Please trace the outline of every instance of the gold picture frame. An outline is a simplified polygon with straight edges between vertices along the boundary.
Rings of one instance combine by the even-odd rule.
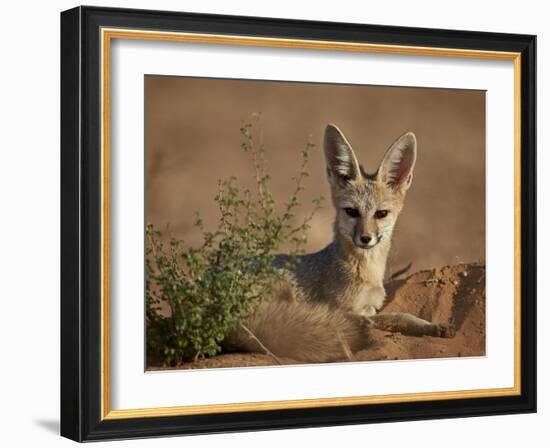
[[[73,374],[75,365],[83,361],[73,354],[82,353],[83,347],[67,346],[63,363],[67,385],[64,389],[65,397],[71,396],[87,420],[97,422],[83,427],[83,420],[77,421],[67,415],[68,409],[62,410],[62,434],[78,440],[91,440],[98,438],[132,437],[135,433],[128,425],[147,419],[145,434],[184,433],[203,432],[204,423],[193,423],[191,430],[184,419],[192,416],[239,415],[270,411],[311,410],[326,408],[327,415],[337,413],[339,408],[345,408],[346,412],[374,405],[445,402],[448,407],[455,401],[478,399],[498,403],[499,398],[511,408],[533,402],[532,386],[525,388],[526,381],[532,382],[532,350],[525,351],[527,341],[526,332],[533,332],[534,320],[529,307],[525,309],[525,301],[535,299],[526,295],[525,281],[534,275],[534,247],[522,238],[522,226],[527,220],[532,227],[534,199],[526,196],[525,187],[535,181],[527,176],[535,162],[526,156],[535,150],[530,134],[533,118],[528,112],[533,106],[530,92],[534,91],[534,75],[531,70],[534,40],[532,36],[503,36],[499,42],[502,49],[494,49],[488,35],[472,35],[450,32],[443,36],[424,29],[425,42],[407,45],[407,34],[398,43],[390,34],[391,29],[376,30],[377,41],[370,36],[368,26],[364,26],[365,41],[347,41],[343,38],[335,39],[277,37],[273,30],[265,35],[251,35],[244,24],[242,34],[225,33],[216,18],[202,17],[216,32],[200,32],[195,29],[194,17],[155,12],[142,13],[140,25],[133,23],[131,12],[79,7],[62,14],[65,39],[72,38],[73,44],[66,43],[64,82],[82,70],[81,64],[88,56],[80,53],[87,50],[76,43],[86,38],[98,52],[92,58],[97,67],[99,84],[92,94],[97,98],[100,121],[97,129],[98,157],[96,185],[99,201],[96,219],[99,224],[97,262],[99,277],[97,311],[98,358],[94,361],[99,370],[96,384],[83,385],[81,377],[66,379]],[[111,402],[110,248],[111,244],[110,220],[112,204],[110,200],[111,166],[111,44],[118,39],[264,47],[301,49],[512,61],[514,68],[514,252],[515,256],[514,267],[514,387],[438,392],[239,403],[129,409],[112,409]],[[61,299],[66,312],[62,323],[78,333],[83,327],[73,328],[68,316],[74,317],[75,306],[64,304],[76,298],[67,295]],[[163,432],[162,425],[156,423],[163,418],[181,419],[181,429]],[[300,24],[282,21],[270,23],[281,26],[280,34],[285,36],[292,27],[299,36]],[[74,126],[87,126],[86,117],[79,115],[77,122],[63,122],[67,135],[74,131]],[[337,24],[319,24],[321,30],[346,33],[345,27]],[[75,90],[74,83],[67,87],[65,95],[75,95],[81,99],[83,87],[82,82]],[[63,257],[83,249],[73,241],[67,241]],[[90,394],[97,389],[99,403],[89,407]],[[180,17],[182,31],[174,31],[170,26]],[[67,221],[81,208],[69,208],[65,213]],[[469,413],[456,406],[459,415],[476,415],[475,409]],[[65,143],[61,151],[74,151],[74,145]],[[236,419],[235,428],[250,429],[255,425],[240,425]],[[156,29],[148,29],[142,24],[154,21]],[[63,168],[64,174],[80,162],[74,160],[72,165]],[[72,396],[79,387],[83,387],[79,399]],[[270,426],[261,421],[257,427],[278,427],[275,422]],[[81,304],[77,308],[81,320],[83,308]],[[72,286],[75,279],[66,278],[66,282]],[[87,150],[79,140],[80,151]],[[256,25],[267,24],[258,18]],[[460,42],[468,42],[468,46],[460,47]],[[64,105],[66,115],[72,109]],[[471,48],[474,36],[477,47]],[[279,427],[292,427],[287,422]],[[166,30],[160,26],[165,19]],[[85,22],[88,26],[87,30],[80,25]]]

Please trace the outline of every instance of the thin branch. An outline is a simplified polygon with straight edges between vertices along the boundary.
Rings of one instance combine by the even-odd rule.
[[[404,274],[409,271],[412,266],[412,262],[411,261],[408,265],[392,274],[390,276],[389,280],[392,281],[396,279],[400,276]]]
[[[218,196],[219,200],[217,201],[220,214],[220,220],[224,231],[226,236],[229,236],[229,224],[227,219],[225,206],[223,205],[224,195],[225,191],[221,180],[218,180]]]
[[[282,365],[282,363],[279,358],[266,347],[254,334],[254,333],[243,324],[241,322],[241,327],[253,340],[257,342],[260,347],[264,350],[266,354],[270,356],[280,365]]]
[[[349,345],[345,339],[342,335],[338,330],[337,335],[338,339],[342,346],[343,351],[349,361],[354,361],[355,359],[352,351]]]

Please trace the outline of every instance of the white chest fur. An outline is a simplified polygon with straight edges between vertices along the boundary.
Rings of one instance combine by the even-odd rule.
[[[367,316],[373,316],[382,306],[385,299],[385,291],[383,287],[365,287],[360,288],[353,301],[352,308],[355,313]]]

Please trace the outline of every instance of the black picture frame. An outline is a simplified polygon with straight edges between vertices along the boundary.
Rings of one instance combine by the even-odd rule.
[[[61,435],[79,441],[305,427],[536,412],[536,60],[536,36],[526,35],[291,20],[91,7],[78,7],[61,13]],[[521,53],[521,182],[521,351],[520,356],[521,394],[511,396],[311,408],[118,419],[102,419],[101,402],[101,202],[100,101],[101,95],[100,30],[104,27],[310,40],[388,44],[409,46]]]

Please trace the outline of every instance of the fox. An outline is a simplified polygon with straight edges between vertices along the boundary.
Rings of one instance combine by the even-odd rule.
[[[324,151],[327,177],[335,214],[332,242],[318,252],[300,255],[289,269],[289,255],[276,255],[273,266],[282,272],[281,279],[268,297],[263,298],[256,311],[239,327],[234,330],[225,343],[234,350],[255,353],[268,353],[278,358],[286,358],[305,363],[318,363],[351,360],[356,352],[368,348],[370,332],[372,328],[414,336],[454,337],[455,329],[451,323],[433,323],[408,313],[381,313],[386,297],[384,282],[386,267],[394,228],[412,182],[417,152],[417,140],[414,132],[406,132],[391,144],[374,174],[367,173],[359,163],[352,147],[340,129],[335,124],[327,124],[324,135]]]

